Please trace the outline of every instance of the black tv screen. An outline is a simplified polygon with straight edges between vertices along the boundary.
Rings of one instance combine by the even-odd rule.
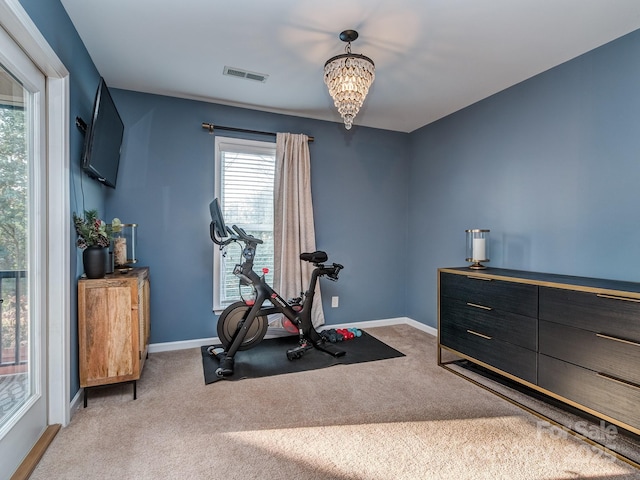
[[[82,168],[90,176],[102,183],[112,188],[116,187],[117,176],[124,129],[124,125],[114,103],[104,79],[101,77],[94,103],[92,119],[86,130],[84,149],[82,161]]]

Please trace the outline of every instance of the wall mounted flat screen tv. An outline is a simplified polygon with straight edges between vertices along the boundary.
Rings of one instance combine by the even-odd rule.
[[[103,78],[101,78],[94,101],[92,119],[86,130],[84,148],[82,160],[82,168],[88,175],[109,187],[115,188],[116,184],[124,129],[124,125],[114,103],[108,88]]]

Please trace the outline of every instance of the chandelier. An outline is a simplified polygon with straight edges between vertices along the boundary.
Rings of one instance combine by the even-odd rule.
[[[343,119],[347,130],[351,128],[355,117],[361,108],[375,77],[374,73],[375,69],[373,61],[364,55],[351,53],[351,42],[358,38],[358,33],[354,30],[345,30],[338,37],[348,44],[345,48],[345,54],[334,56],[325,63],[324,70],[324,80],[334,101],[335,106]]]

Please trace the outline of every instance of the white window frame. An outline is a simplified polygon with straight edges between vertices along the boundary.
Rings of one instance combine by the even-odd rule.
[[[221,152],[230,150],[241,151],[242,153],[271,154],[275,157],[276,149],[276,144],[272,142],[251,140],[238,138],[216,136],[215,143],[215,164],[214,173],[215,177],[214,188],[214,198],[219,198],[222,206],[223,199],[220,194],[222,190]],[[230,302],[222,303],[221,298],[221,274],[223,262],[222,255],[224,251],[214,244],[213,267],[213,309],[216,314],[220,314]],[[241,249],[239,246],[230,245],[226,261],[239,261]],[[233,222],[226,220],[227,227],[231,227]]]

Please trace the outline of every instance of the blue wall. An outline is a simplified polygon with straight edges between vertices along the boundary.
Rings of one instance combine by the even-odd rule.
[[[212,311],[212,266],[214,246],[209,237],[209,203],[214,197],[214,137],[200,127],[202,122],[269,132],[286,131],[314,136],[315,140],[310,146],[312,169],[312,188],[318,249],[327,251],[331,260],[345,265],[339,282],[321,282],[327,324],[396,317],[405,315],[404,272],[407,231],[408,134],[358,127],[348,132],[339,124],[200,102],[114,89],[112,93],[126,128],[117,188],[107,192],[107,218],[119,217],[124,223],[138,223],[138,255],[141,265],[149,265],[152,278],[151,311],[152,321],[151,343],[185,340],[216,336],[216,317]],[[340,307],[332,310],[329,299],[333,295],[340,295]],[[273,137],[260,136],[253,139],[275,141]]]
[[[417,253],[408,288],[408,317],[433,326],[437,322],[436,271],[438,267],[465,265],[465,228],[491,228],[491,266],[584,276],[640,281],[640,61],[640,30],[626,36],[418,130],[411,134],[409,251]]]

